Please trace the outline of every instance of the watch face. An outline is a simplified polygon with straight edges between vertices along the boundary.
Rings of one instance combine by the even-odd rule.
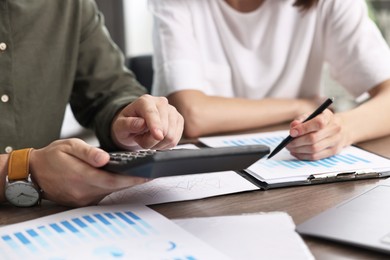
[[[16,206],[23,207],[27,207],[35,205],[39,200],[40,196],[39,192],[34,186],[32,183],[21,181],[17,181],[15,182],[9,183],[6,188],[5,195],[8,201],[14,205]]]

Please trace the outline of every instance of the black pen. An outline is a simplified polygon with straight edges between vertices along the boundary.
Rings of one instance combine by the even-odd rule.
[[[312,119],[318,115],[320,114],[333,103],[334,99],[335,98],[328,98],[325,102],[318,107],[318,108],[307,118],[302,122],[306,122]],[[290,135],[284,139],[270,154],[267,158],[268,159],[272,158],[275,155],[281,150],[289,143],[295,138]]]

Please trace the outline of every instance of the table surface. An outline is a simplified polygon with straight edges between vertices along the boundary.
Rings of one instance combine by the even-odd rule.
[[[169,203],[154,205],[150,207],[168,218],[202,217],[228,215],[234,215],[246,213],[280,211],[287,212],[293,219],[297,225],[321,212],[359,194],[373,186],[380,180],[372,179],[370,180],[364,180],[295,187],[282,188],[263,191],[261,190],[214,197],[203,199],[190,201]],[[304,237],[304,240],[316,259],[386,259],[390,256],[368,250],[324,240]],[[0,225],[10,224],[33,219],[55,213],[61,212],[71,208],[60,206],[48,201],[44,201],[40,207],[28,208],[15,208],[7,204],[0,205]],[[359,146],[365,149],[390,158],[390,136],[388,137],[374,140],[359,144]]]

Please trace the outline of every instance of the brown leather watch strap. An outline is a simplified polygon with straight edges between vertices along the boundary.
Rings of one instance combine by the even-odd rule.
[[[32,149],[33,148],[28,148],[26,149],[16,150],[12,152],[11,153],[9,157],[8,166],[8,179],[9,181],[22,180],[27,180],[27,179],[29,175],[29,156]]]

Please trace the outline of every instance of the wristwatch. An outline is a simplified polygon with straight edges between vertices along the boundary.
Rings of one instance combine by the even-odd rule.
[[[10,153],[8,164],[8,173],[7,180],[5,188],[5,196],[8,202],[18,207],[29,207],[34,206],[40,204],[41,198],[41,193],[40,189],[36,184],[32,182],[29,170],[29,157],[32,147],[27,149],[16,150]]]

